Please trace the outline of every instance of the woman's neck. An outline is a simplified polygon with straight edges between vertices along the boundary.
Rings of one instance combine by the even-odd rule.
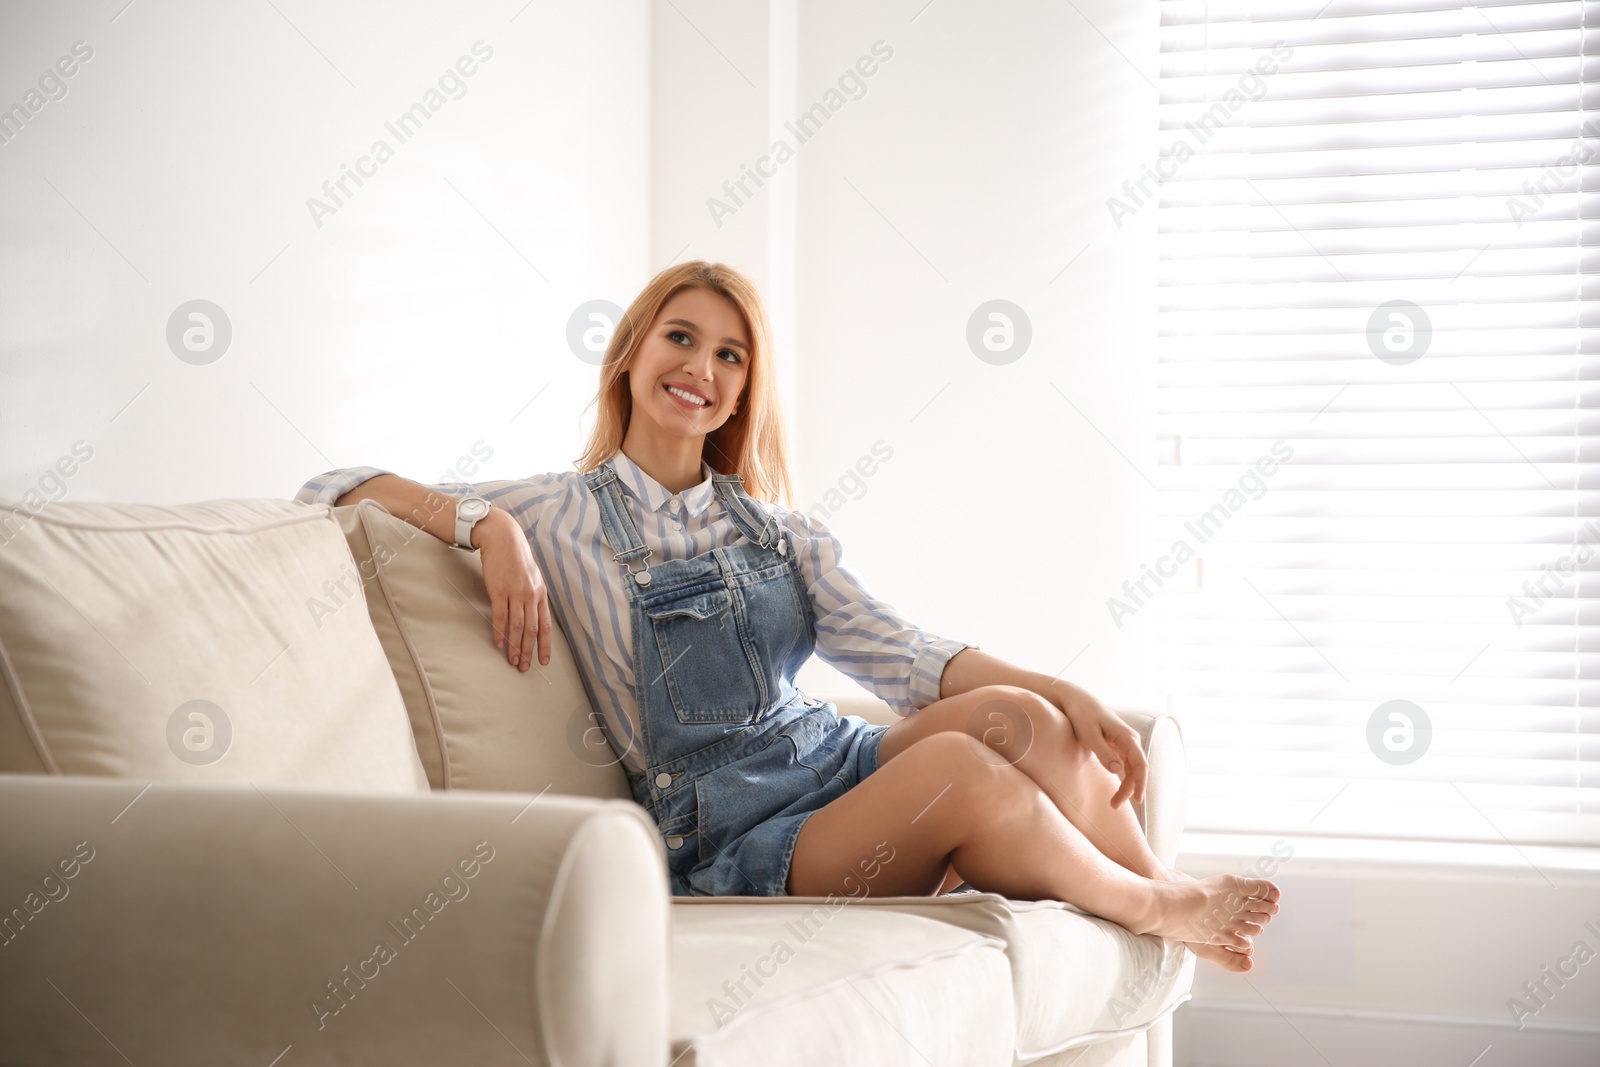
[[[630,435],[620,448],[637,466],[672,494],[676,495],[701,483],[705,479],[700,466],[704,438],[680,439],[681,446],[665,448],[643,446]]]

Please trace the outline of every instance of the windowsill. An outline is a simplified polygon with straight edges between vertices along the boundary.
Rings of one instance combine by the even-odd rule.
[[[1600,876],[1600,848],[1419,841],[1284,834],[1280,835],[1206,833],[1190,832],[1183,834],[1178,867],[1204,867],[1227,871],[1262,857],[1276,861],[1285,848],[1281,843],[1274,854],[1273,844],[1285,841],[1293,851],[1291,860],[1276,862],[1279,869],[1298,861],[1333,864],[1343,869],[1370,868],[1372,873],[1393,873],[1402,869],[1412,872],[1485,874],[1490,872],[1540,881],[1565,876]]]

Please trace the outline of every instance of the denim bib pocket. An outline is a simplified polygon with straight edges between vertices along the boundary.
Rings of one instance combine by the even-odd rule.
[[[715,587],[693,595],[643,605],[644,614],[650,619],[660,659],[660,677],[646,679],[652,685],[663,679],[676,717],[681,723],[747,723],[753,721],[768,703],[760,672],[751,661],[731,592],[727,587]]]

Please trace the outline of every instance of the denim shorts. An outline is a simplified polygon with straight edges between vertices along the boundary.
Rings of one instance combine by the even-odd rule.
[[[668,846],[668,871],[673,896],[787,896],[787,879],[800,829],[811,815],[877,770],[879,743],[889,728],[852,715],[840,716],[831,702],[812,700],[781,708],[762,719],[752,732],[689,759],[689,772],[654,814]],[[643,775],[629,775],[636,799],[650,809],[650,793]]]

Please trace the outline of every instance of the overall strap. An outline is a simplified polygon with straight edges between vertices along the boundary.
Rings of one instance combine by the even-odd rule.
[[[620,480],[615,470],[608,462],[583,475],[584,480],[597,499],[604,536],[615,553],[613,560],[634,576],[635,584],[648,586],[650,578],[647,563],[640,571],[632,571],[630,564],[637,560],[646,560],[653,550],[644,545],[619,489]]]
[[[789,547],[787,535],[782,525],[770,511],[744,491],[741,475],[713,473],[713,484],[734,522],[749,539],[765,548],[773,548],[781,555],[786,555]]]

